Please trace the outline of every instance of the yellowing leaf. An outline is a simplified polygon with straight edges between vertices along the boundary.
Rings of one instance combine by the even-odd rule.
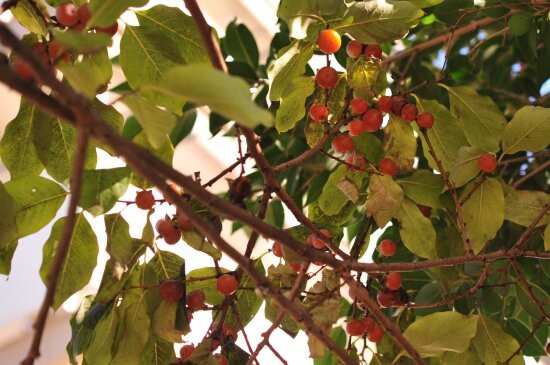
[[[383,147],[385,152],[384,156],[393,159],[397,165],[398,169],[401,173],[412,171],[417,148],[417,142],[412,129],[411,125],[395,115],[391,114],[388,124],[384,129],[384,138]]]
[[[430,219],[426,218],[420,211],[417,205],[408,199],[405,199],[399,210],[395,216],[399,222],[400,228],[400,236],[405,246],[413,253],[418,256],[426,258],[432,258],[436,257],[436,233]]]
[[[484,152],[476,147],[461,147],[459,150],[458,155],[452,168],[449,175],[449,180],[457,187],[461,187],[477,176],[480,172],[477,162],[478,157]]]
[[[393,218],[400,208],[404,198],[404,194],[401,188],[390,176],[384,175],[373,175],[370,180],[369,185],[369,194],[365,206],[368,217],[373,216],[378,226],[383,227]]]
[[[404,191],[405,195],[416,203],[422,205],[428,206],[436,209],[441,207],[439,196],[443,188],[444,183],[440,175],[437,175],[427,170],[417,170],[411,175],[397,181]]]
[[[498,323],[490,319],[480,316],[477,326],[478,326],[477,333],[471,342],[476,350],[477,354],[484,364],[496,365],[505,361],[519,348],[519,343],[510,335],[503,330]],[[524,362],[518,362],[521,364]]]
[[[521,151],[537,152],[543,150],[550,142],[550,108],[545,108],[537,106],[525,106],[517,111],[512,119],[506,126],[503,142],[503,154],[512,154]]]
[[[505,195],[505,219],[525,227],[529,226],[542,211],[545,205],[550,204],[550,195],[542,191],[535,191],[521,190],[507,189]],[[550,212],[547,212],[543,218],[538,222],[537,227],[550,223]]]

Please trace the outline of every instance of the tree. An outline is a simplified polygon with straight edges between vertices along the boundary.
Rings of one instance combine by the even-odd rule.
[[[56,221],[43,249],[44,259],[40,272],[48,291],[36,320],[34,338],[24,365],[35,361],[50,308],[54,310],[89,281],[99,251],[89,216],[104,217],[109,257],[98,293],[87,297],[71,321],[73,336],[66,349],[73,364],[81,353],[86,364],[234,364],[255,363],[258,352],[267,346],[284,364],[289,354],[268,344],[275,327],[292,335],[304,330],[315,364],[374,362],[379,363],[482,364],[523,363],[523,356],[544,356],[550,320],[550,249],[548,177],[550,130],[549,98],[539,93],[550,72],[548,2],[487,1],[482,7],[464,1],[326,1],[282,0],[278,10],[280,30],[272,40],[268,59],[262,64],[253,35],[243,23],[231,22],[219,42],[194,0],[183,0],[191,15],[162,5],[135,12],[140,26],[124,26],[118,58],[110,59],[107,51],[125,10],[146,5],[148,1],[45,1],[55,12],[40,0],[10,0],[3,4],[30,33],[20,39],[0,23],[0,39],[12,52],[0,61],[0,81],[23,95],[18,116],[10,122],[0,143],[0,155],[12,178],[0,187],[0,273],[8,275],[17,240],[37,231],[53,220],[65,199],[69,200],[66,216]],[[189,135],[201,106],[209,106],[211,133],[217,134],[225,125],[241,157],[208,183],[179,173],[170,166],[174,146]],[[175,206],[176,213],[153,223],[148,219],[140,238],[131,237],[119,200],[131,185],[140,189],[134,202],[147,216],[161,204]],[[184,344],[176,359],[174,344],[184,342],[194,310],[211,310],[214,322],[201,344]],[[184,258],[156,246],[162,240],[169,244],[187,245],[213,258],[217,265],[187,272]],[[134,115],[128,119],[96,98],[107,89],[117,62],[128,81],[111,88]],[[246,337],[246,327],[265,302],[265,315],[273,324],[256,347]],[[240,252],[219,234],[226,219],[250,236],[245,252]],[[241,165],[241,174],[221,196],[210,193],[208,187]],[[126,168],[97,169],[97,148],[125,161]],[[232,272],[216,263],[225,254],[239,265]],[[280,264],[264,267],[260,259],[264,254],[280,257]],[[314,71],[309,64],[311,58],[326,59],[326,65]],[[272,241],[270,252],[256,244],[261,235]],[[285,214],[291,214],[300,224],[284,228]],[[244,161],[254,160],[255,170],[245,175]],[[247,348],[235,345],[237,336],[245,336]],[[377,229],[384,230],[377,242],[369,239]],[[378,247],[368,263],[367,247]]]

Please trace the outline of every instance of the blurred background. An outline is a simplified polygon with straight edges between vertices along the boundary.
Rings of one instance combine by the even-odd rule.
[[[12,270],[9,277],[0,276],[0,365],[18,364],[25,356],[31,339],[33,319],[46,291],[38,273],[42,260],[42,246],[49,235],[54,221],[39,232],[21,240],[12,262]],[[235,139],[218,135],[213,138],[209,130],[207,115],[199,115],[192,133],[177,146],[173,162],[177,169],[190,175],[200,170],[202,180],[208,180],[236,160],[238,156]],[[200,4],[210,24],[223,36],[225,26],[235,18],[246,25],[254,35],[259,48],[261,58],[265,60],[272,36],[277,30],[276,10],[280,0],[199,0]],[[64,349],[70,338],[69,317],[77,310],[81,300],[84,296],[97,290],[108,257],[104,249],[106,242],[103,222],[87,215],[99,239],[101,249],[98,264],[91,281],[86,288],[69,299],[48,321],[41,350],[42,354],[37,363],[41,365],[60,365],[70,363]],[[292,340],[283,331],[277,331],[271,337],[273,345],[287,355],[289,364],[311,364],[308,354],[307,339],[303,334]],[[20,97],[0,84],[0,136],[8,122],[16,116],[19,106]],[[212,266],[211,258],[181,245],[174,247],[158,242],[163,249],[174,251],[185,258],[188,270],[205,266]],[[262,340],[261,334],[272,324],[264,318],[262,308],[247,328],[247,334],[253,347]],[[114,209],[123,209],[125,219],[134,222],[131,233],[138,238],[146,219],[146,213],[134,207],[121,204]],[[211,322],[210,312],[203,312],[195,315],[192,324],[192,334],[185,339],[196,343],[202,338]],[[243,233],[231,235],[230,224],[224,228],[224,235],[243,252],[247,237]],[[102,168],[120,166],[122,162],[100,153],[97,166]],[[22,35],[24,31],[8,11],[0,16],[1,21],[10,25],[13,30]],[[260,364],[275,364],[279,361],[265,348],[259,356]],[[149,7],[160,4],[184,9],[182,0],[150,1]],[[227,181],[222,179],[213,186],[211,191],[220,192],[227,188]],[[117,86],[124,78],[119,68],[114,74],[111,86]],[[161,206],[152,217],[153,222],[164,215],[169,208]],[[114,102],[115,96],[108,92],[99,96],[104,103]],[[121,18],[126,24],[135,25],[136,21],[132,14],[128,13]],[[9,180],[9,174],[0,162],[0,179],[4,182]],[[112,50],[112,56],[117,55],[117,43],[124,29],[121,25]],[[265,253],[270,243],[262,242],[257,247],[257,254]],[[122,200],[133,200],[136,191],[131,189]],[[222,266],[233,269],[234,263],[222,260]],[[243,337],[239,335],[238,344],[245,349]],[[114,105],[123,113],[128,114],[122,105]],[[65,215],[66,207],[62,207],[58,216]],[[293,221],[287,221],[287,226],[294,225]],[[530,358],[529,364],[536,364]],[[291,214],[285,214],[288,220]]]

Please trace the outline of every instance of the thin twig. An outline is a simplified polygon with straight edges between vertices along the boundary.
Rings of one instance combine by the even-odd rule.
[[[533,170],[521,178],[516,181],[511,185],[514,189],[518,187],[534,176],[541,172],[545,171],[550,165],[550,160],[549,160],[544,163]]]

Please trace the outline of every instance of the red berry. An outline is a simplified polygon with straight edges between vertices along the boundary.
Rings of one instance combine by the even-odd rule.
[[[392,98],[388,96],[381,96],[377,103],[377,109],[384,113],[388,113],[391,111],[392,107]]]
[[[389,175],[393,177],[396,176],[398,171],[397,166],[394,160],[389,158],[383,158],[379,163],[379,170],[383,173]]]
[[[355,168],[349,167],[351,171],[357,171],[365,169],[367,163],[366,158],[362,155],[356,152],[355,152],[353,153],[352,153],[347,156],[345,161],[350,165],[357,167]]]
[[[546,353],[550,355],[550,343],[548,343],[545,350],[546,350]]]
[[[178,213],[177,222],[178,226],[180,230],[184,231],[188,231],[193,230],[193,223],[184,213],[180,212]]]
[[[419,210],[421,211],[422,215],[429,219],[431,216],[431,208],[423,205],[418,205]]]
[[[283,256],[282,243],[281,245],[280,241],[275,241],[272,247],[272,251],[275,256],[277,257],[281,257]]]
[[[402,281],[401,275],[397,272],[392,272],[387,276],[386,281],[386,287],[390,290],[395,291],[397,290],[401,287]]]
[[[433,125],[435,121],[434,117],[431,113],[427,112],[422,112],[424,113],[419,114],[417,118],[417,123],[420,127],[425,128],[431,128]]]
[[[392,104],[392,112],[396,115],[400,116],[401,115],[401,111],[403,107],[407,102],[405,98],[402,96],[395,96],[391,98]]]
[[[188,294],[186,299],[186,303],[188,307],[191,311],[196,311],[201,309],[204,308],[205,302],[205,295],[203,291],[201,290],[194,290]]]
[[[97,32],[105,33],[106,34],[111,37],[112,37],[117,33],[118,29],[118,22],[113,23],[113,24],[107,27],[97,27],[95,28]]]
[[[13,66],[12,66],[17,74],[22,78],[28,80],[33,80],[34,78],[31,69],[28,64],[24,61],[20,60],[16,60],[13,64]]]
[[[376,325],[373,319],[366,317],[368,318],[363,318],[362,320],[364,324],[365,328],[365,332],[369,332],[374,329]]]
[[[238,336],[238,334],[236,330],[232,328],[225,325],[223,325],[222,332],[223,336],[227,338],[231,338],[233,341],[234,342],[237,340]]]
[[[220,363],[219,361],[220,365],[228,365],[228,361],[226,357],[222,354],[220,354],[220,359],[219,357]]]
[[[391,307],[394,303],[394,295],[390,292],[380,290],[377,295],[377,300],[380,306],[383,307]]]
[[[374,58],[381,59],[382,57],[382,50],[380,46],[378,45],[367,45],[365,48],[364,53],[367,58]]]
[[[366,329],[366,327],[364,321],[359,319],[353,319],[346,324],[346,332],[351,336],[360,336],[364,334]]]
[[[326,245],[325,246],[325,242],[322,239],[317,236],[312,234],[311,236],[314,236],[310,239],[309,239],[312,244],[312,246],[318,249],[324,249]],[[324,229],[321,229],[320,232],[326,237],[330,239],[331,237],[332,239],[332,234],[328,231]]]
[[[315,121],[322,121],[326,119],[327,119],[329,113],[328,110],[324,104],[319,103],[315,103],[310,107],[309,112],[310,117]]]
[[[338,153],[344,153],[351,152],[354,148],[354,144],[353,140],[349,135],[345,134],[342,134],[335,136],[332,141],[332,148]]]
[[[384,330],[380,327],[379,326],[375,326],[369,333],[367,337],[368,340],[375,343],[379,342],[382,338],[384,334]]]
[[[170,220],[162,219],[157,222],[156,227],[157,232],[163,237],[166,243],[170,244],[174,244],[178,242],[181,237],[180,233],[172,224]]]
[[[288,263],[287,265],[291,267],[294,271],[299,272],[301,270],[302,266],[302,264],[298,262],[293,262],[295,263]]]
[[[351,100],[350,105],[351,111],[356,115],[364,114],[367,111],[368,107],[368,102],[365,98],[359,97],[358,97]]]
[[[159,288],[159,292],[161,297],[164,301],[171,302],[176,302],[183,296],[184,292],[183,284],[179,281],[175,280],[166,280],[160,284]]]
[[[393,256],[396,252],[397,247],[395,242],[391,240],[387,239],[386,239],[381,242],[379,246],[379,250],[381,254],[387,257],[389,257]]]
[[[496,169],[498,162],[496,158],[493,154],[488,153],[484,153],[478,157],[477,163],[480,170],[486,173],[491,173]]]
[[[45,43],[41,43],[37,42],[32,45],[32,49],[38,54],[42,62],[45,64],[49,63],[50,59]]]
[[[221,293],[227,296],[231,295],[232,294],[237,290],[238,286],[238,282],[235,277],[229,274],[222,274],[218,279],[216,285],[217,290]]]
[[[332,54],[336,52],[340,49],[341,43],[341,38],[338,32],[332,29],[326,29],[321,31],[317,39],[317,44],[322,52],[326,54]]]
[[[416,119],[418,115],[418,110],[415,104],[407,104],[402,107],[401,114],[401,118],[408,122],[413,122],[411,121],[417,120]]]
[[[346,47],[346,51],[349,57],[353,58],[357,58],[358,57],[362,54],[363,50],[363,46],[360,42],[356,40],[353,40],[348,43]]]
[[[365,122],[365,126],[366,130],[370,132],[374,132],[380,129],[381,126],[383,121],[383,117],[381,112],[377,109],[370,109],[365,113],[363,117],[363,121]]]
[[[53,63],[57,62],[59,58],[63,55],[62,59],[67,63],[69,63],[71,58],[70,54],[65,52],[66,50],[58,43],[54,41],[53,41],[49,43],[48,48],[49,58],[52,63]]]
[[[145,210],[148,210],[152,208],[155,202],[155,199],[153,194],[152,191],[148,190],[142,190],[136,194],[135,202],[138,208]]]
[[[84,4],[80,5],[78,9],[79,23],[84,25],[88,23],[88,22],[91,18],[91,14],[88,3],[82,3]]]
[[[59,23],[67,27],[70,27],[78,23],[79,19],[78,9],[76,5],[72,3],[64,3],[59,6],[56,11],[56,16]]]
[[[350,122],[348,126],[349,130],[349,134],[352,136],[357,136],[365,132],[366,128],[366,124],[361,120],[354,120]]]
[[[316,80],[319,86],[326,89],[331,89],[335,87],[338,81],[338,73],[334,69],[329,66],[325,66],[318,70],[316,76]]]
[[[180,358],[181,360],[185,360],[191,356],[195,350],[195,349],[194,345],[190,344],[188,345],[184,345],[184,346],[180,348]]]

